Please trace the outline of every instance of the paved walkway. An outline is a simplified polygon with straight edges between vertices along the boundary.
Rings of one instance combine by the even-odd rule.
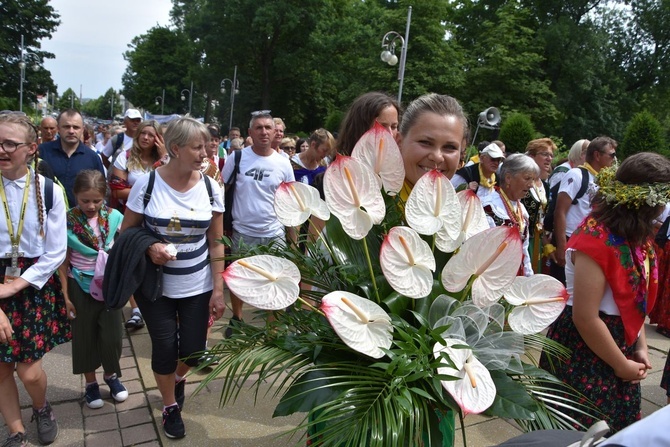
[[[53,447],[69,447],[166,446],[177,445],[247,447],[280,447],[293,445],[298,439],[279,438],[279,434],[290,429],[300,422],[301,417],[271,418],[276,401],[271,394],[258,396],[255,406],[253,393],[243,391],[235,405],[219,409],[220,380],[215,380],[196,395],[191,395],[204,374],[194,374],[189,377],[186,389],[187,398],[183,415],[188,436],[180,441],[167,440],[161,432],[161,402],[150,366],[150,339],[144,328],[124,337],[122,358],[123,380],[131,395],[124,403],[114,403],[105,384],[101,385],[105,407],[95,410],[88,409],[83,400],[83,377],[71,374],[70,344],[60,346],[46,356],[44,362],[49,378],[48,396],[59,422],[60,434]],[[664,392],[659,386],[662,370],[670,344],[670,340],[657,334],[654,327],[647,325],[647,333],[654,370],[643,383],[643,414],[648,415],[662,406],[666,401]],[[471,415],[466,418],[466,430],[469,446],[476,447],[495,445],[521,433],[513,422]],[[24,423],[27,428],[30,445],[38,445],[35,430],[35,424],[30,424],[30,401],[20,384]],[[216,325],[210,343],[220,339],[223,322]],[[5,427],[0,416],[1,439],[5,437]],[[456,436],[456,446],[462,445],[460,430]]]

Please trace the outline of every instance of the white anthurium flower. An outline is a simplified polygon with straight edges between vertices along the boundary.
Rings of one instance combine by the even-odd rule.
[[[321,309],[337,334],[346,345],[359,352],[374,358],[382,358],[385,354],[382,348],[389,349],[392,342],[392,327],[389,315],[377,304],[367,299],[349,292],[341,291],[334,291],[322,297]]]
[[[449,180],[437,170],[431,170],[423,175],[414,186],[405,205],[405,217],[409,226],[421,234],[430,236],[442,231],[441,237],[456,240],[461,232],[462,215],[461,208],[455,191]]]
[[[446,264],[441,275],[441,281],[446,291],[454,293],[462,291],[467,285],[470,280],[474,275],[471,292],[472,300],[477,306],[484,308],[498,301],[512,284],[521,265],[523,253],[522,242],[519,232],[516,228],[505,226],[499,226],[481,232],[473,236],[464,243],[461,248]]]
[[[375,125],[361,137],[353,148],[351,156],[361,161],[371,168],[377,176],[380,189],[383,185],[385,191],[392,196],[397,194],[402,188],[405,176],[404,165],[402,157],[399,148],[392,135],[385,127],[375,121]]]
[[[425,297],[431,292],[433,285],[433,272],[436,267],[435,259],[429,246],[419,235],[416,231],[408,227],[399,226],[391,229],[382,244],[380,252],[380,264],[385,277],[393,289],[405,296],[416,299]]]
[[[298,299],[300,289],[299,284],[301,277],[298,267],[287,259],[269,255],[257,255],[238,260],[230,264],[222,274],[225,281],[230,290],[244,302],[260,309],[271,310],[283,309],[292,304]]]
[[[526,335],[535,334],[543,330],[556,320],[565,307],[568,297],[567,291],[561,282],[550,276],[542,274],[537,274],[530,277],[517,276],[512,285],[504,294],[505,300],[516,307],[512,311],[508,317],[509,326],[514,331]]]
[[[486,410],[493,404],[496,394],[496,388],[489,371],[473,354],[472,350],[459,339],[445,339],[446,345],[438,343],[433,347],[434,356],[439,359],[442,353],[446,353],[456,368],[447,365],[437,368],[439,374],[447,375],[458,378],[458,380],[446,380],[441,382],[443,387],[454,399],[465,415],[470,414],[478,414]]]
[[[278,220],[285,226],[292,227],[296,227],[301,225],[312,215],[324,221],[330,219],[330,213],[325,202],[320,197],[317,189],[309,185],[296,181],[291,182],[282,182],[275,193],[274,202],[274,207]]]
[[[385,216],[385,204],[377,183],[376,174],[363,163],[351,157],[338,155],[334,162],[327,169],[324,176],[324,192],[328,208],[340,221],[344,230],[352,239],[361,240],[366,236],[374,224],[380,224]]]
[[[435,244],[440,251],[447,253],[451,253],[460,247],[464,241],[476,234],[486,230],[490,228],[481,201],[474,191],[470,189],[466,189],[456,194],[460,203],[462,212],[462,225],[460,234],[457,239],[452,239],[443,231],[437,231]]]

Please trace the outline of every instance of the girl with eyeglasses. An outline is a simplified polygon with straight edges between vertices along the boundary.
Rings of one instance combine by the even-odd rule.
[[[3,445],[22,445],[26,442],[25,427],[22,422],[17,385],[14,376],[15,369],[32,401],[33,418],[37,423],[38,441],[43,444],[52,444],[58,433],[58,425],[46,397],[47,378],[42,366],[42,358],[51,349],[71,339],[70,327],[66,314],[66,307],[59,278],[54,274],[66,256],[66,210],[63,192],[59,186],[35,172],[30,166],[30,161],[37,156],[37,130],[27,117],[16,114],[0,114],[0,198],[3,203],[4,216],[0,220],[0,409],[10,435]]]

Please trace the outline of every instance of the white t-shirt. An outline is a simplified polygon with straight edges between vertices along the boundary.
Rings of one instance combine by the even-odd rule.
[[[289,160],[283,157],[274,151],[268,156],[259,156],[249,147],[242,149],[239,171],[237,176],[232,210],[233,218],[233,229],[241,234],[254,237],[276,237],[284,234],[284,227],[277,218],[274,209],[274,194],[281,183],[295,180],[294,173]],[[234,156],[225,164],[222,175],[222,179],[229,179],[234,169]]]
[[[108,140],[107,144],[103,147],[102,153],[108,158],[112,156],[114,152],[113,143],[116,137],[113,137]],[[128,136],[127,134],[123,133],[124,142],[123,143],[122,150],[126,150],[132,148],[133,138]]]
[[[559,183],[565,176],[570,169],[572,169],[570,163],[566,161],[566,162],[561,164],[556,167],[549,178],[549,185],[550,189]],[[562,170],[567,167],[567,171]]]
[[[486,199],[494,190],[494,188],[488,188],[480,184],[477,189],[476,194],[482,201]],[[462,185],[466,185],[466,189],[468,186],[466,183],[466,179],[459,174],[455,174],[450,181],[452,185],[455,189]]]
[[[139,169],[136,167],[131,170],[128,170],[127,165],[127,152],[129,151],[123,150],[117,157],[114,163],[114,167],[122,171],[127,172],[127,180],[130,185],[134,185],[138,178],[151,171],[151,167],[144,168],[141,165]]]
[[[492,193],[487,195],[485,199],[482,200],[482,207],[490,206],[494,214],[501,219],[506,220],[510,220],[510,217],[506,209],[501,196],[499,193]],[[532,262],[529,252],[529,241],[530,237],[526,237],[523,241],[523,256],[522,260],[523,266],[524,276],[529,276],[533,275]],[[526,226],[529,226],[529,215],[523,203],[511,201],[512,205],[516,208],[516,202],[519,206]],[[493,218],[487,214],[487,220],[491,228],[497,227],[497,225]]]
[[[178,251],[176,261],[170,261],[163,266],[163,295],[170,298],[182,298],[195,296],[213,290],[213,285],[206,233],[209,227],[213,212],[223,212],[224,208],[223,190],[215,181],[204,175],[193,188],[185,192],[180,192],[173,189],[161,178],[160,171],[156,171],[156,176],[150,200],[145,210],[143,202],[146,188],[150,175],[144,175],[137,180],[131,190],[126,206],[132,211],[144,215],[144,225],[165,242],[174,244]],[[214,202],[210,206],[205,180],[211,183]]]
[[[566,287],[569,297],[567,303],[567,305],[573,306],[574,300],[574,264],[572,260],[572,253],[577,250],[572,249],[566,249],[566,256],[565,272],[566,278]],[[614,300],[612,289],[607,282],[604,294],[600,303],[599,310],[608,315],[620,315],[620,312]]]
[[[566,216],[566,236],[571,236],[574,231],[583,220],[591,212],[591,202],[598,189],[595,183],[595,177],[588,171],[589,179],[588,188],[584,195],[578,199],[577,204],[571,205],[568,209]],[[582,184],[582,176],[583,170],[579,168],[573,168],[562,178],[559,193],[566,192],[572,201],[577,196]]]

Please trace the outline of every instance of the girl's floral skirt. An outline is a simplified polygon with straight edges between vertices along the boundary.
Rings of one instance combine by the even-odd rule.
[[[627,427],[641,418],[641,391],[640,384],[633,384],[624,381],[615,376],[614,370],[591,351],[578,332],[572,320],[572,307],[567,305],[562,314],[549,328],[547,337],[560,343],[572,351],[570,357],[562,361],[552,357],[552,365],[545,355],[541,357],[540,366],[553,374],[559,379],[575,388],[579,392],[591,400],[602,414],[599,418],[594,418],[563,408],[559,408],[588,428],[600,419],[606,420],[613,433]],[[600,313],[600,318],[604,321],[618,346],[627,358],[631,359],[636,345],[627,346],[624,340],[624,328],[620,317]],[[574,428],[579,429],[577,424]]]
[[[11,298],[0,299],[0,307],[10,320],[14,333],[9,343],[0,343],[0,362],[11,363],[15,362],[28,363],[41,359],[46,353],[56,346],[71,340],[70,324],[67,318],[65,303],[59,278],[55,273],[40,291],[30,285]],[[11,259],[0,259],[0,282],[4,282],[5,268],[11,264]],[[37,261],[35,259],[19,258],[19,266],[24,271]]]

